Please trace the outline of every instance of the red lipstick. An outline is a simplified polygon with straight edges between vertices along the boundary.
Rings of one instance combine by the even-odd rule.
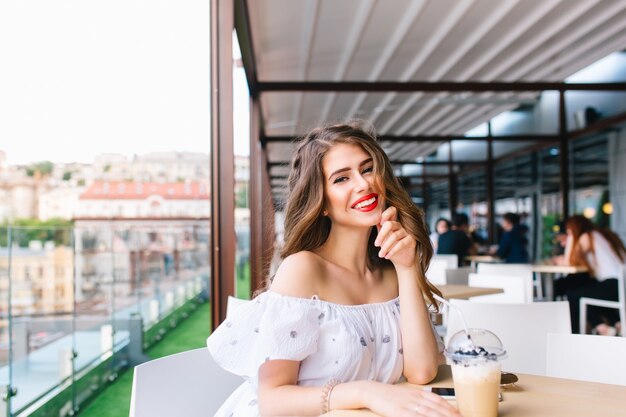
[[[368,212],[373,210],[377,207],[378,203],[378,194],[372,193],[361,198],[354,202],[351,206],[352,209],[354,209],[358,210],[362,212]],[[357,208],[357,205],[371,199],[374,201],[370,203],[361,207]]]

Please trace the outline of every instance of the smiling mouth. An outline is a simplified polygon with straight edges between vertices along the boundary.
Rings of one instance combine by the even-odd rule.
[[[367,212],[372,210],[376,208],[378,204],[378,194],[370,194],[356,201],[351,207],[352,208],[363,212]]]

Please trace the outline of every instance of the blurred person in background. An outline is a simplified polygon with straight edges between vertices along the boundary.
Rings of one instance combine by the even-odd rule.
[[[435,254],[437,250],[439,236],[446,232],[450,229],[451,225],[450,221],[447,219],[442,217],[437,220],[435,224],[435,230],[429,235]]]
[[[581,215],[576,215],[569,218],[566,222],[567,237],[564,255],[560,264],[585,267],[587,272],[572,274],[555,282],[555,297],[566,295],[569,302],[573,333],[579,333],[579,302],[582,297],[610,300],[618,300],[618,283],[616,278],[620,272],[620,265],[626,262],[626,248],[618,236],[608,229],[595,227],[590,220]],[[620,331],[619,315],[616,309],[589,306],[588,311],[587,323],[595,333],[604,334],[615,334]]]
[[[463,264],[463,261],[466,256],[475,254],[476,250],[474,245],[468,234],[468,216],[463,213],[456,213],[453,217],[451,230],[439,236],[437,251],[436,254],[457,254],[459,267]]]
[[[528,242],[525,229],[520,224],[520,216],[514,213],[509,212],[504,215],[501,225],[503,229],[503,233],[496,253],[498,257],[504,259],[506,263],[529,263],[529,255],[527,249],[527,244]]]

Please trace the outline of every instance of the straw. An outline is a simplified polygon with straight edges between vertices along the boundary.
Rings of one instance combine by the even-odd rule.
[[[433,294],[433,297],[438,301],[445,305],[450,309],[458,314],[463,324],[465,333],[466,333],[468,339],[473,347],[475,348],[475,346],[472,340],[471,339],[469,332],[469,328],[467,324],[464,316],[461,310],[444,299],[436,294]]]

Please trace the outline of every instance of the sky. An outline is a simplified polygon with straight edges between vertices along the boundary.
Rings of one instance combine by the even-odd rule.
[[[0,150],[5,152],[8,164],[13,165],[45,160],[56,162],[93,162],[95,156],[102,153],[120,153],[128,156],[156,151],[187,151],[208,153],[210,145],[210,53],[209,0],[1,0],[0,5]],[[242,70],[238,70],[235,104],[239,118],[244,111],[247,120],[247,94]],[[235,122],[239,139],[247,134],[244,126]],[[236,145],[236,153],[245,154],[248,148]]]

